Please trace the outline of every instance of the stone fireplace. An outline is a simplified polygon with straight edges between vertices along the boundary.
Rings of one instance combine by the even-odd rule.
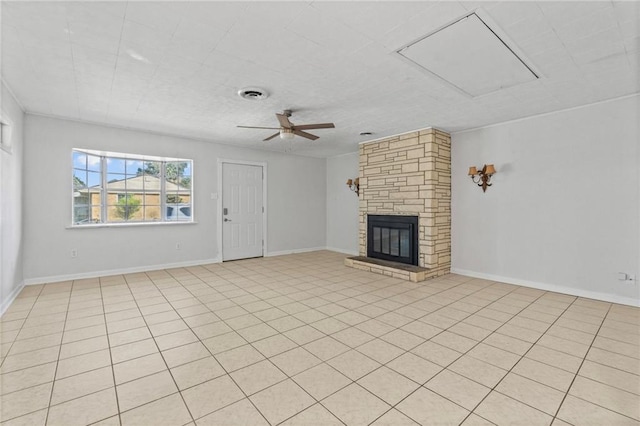
[[[361,144],[359,150],[360,205],[359,210],[359,257],[345,259],[345,265],[414,281],[420,281],[449,273],[451,258],[451,144],[450,134],[432,128]],[[372,227],[368,227],[369,220],[381,216],[397,217],[401,216],[417,218],[417,261],[411,266],[402,266],[407,263],[389,263],[388,258],[377,256],[369,257],[368,244],[378,238],[380,242],[378,248],[391,256],[392,245],[394,253],[402,251],[403,247],[399,242],[401,230],[391,232],[392,227],[382,235],[382,228],[374,231]]]

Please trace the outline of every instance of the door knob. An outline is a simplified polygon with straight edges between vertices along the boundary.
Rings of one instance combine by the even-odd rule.
[[[230,222],[231,220],[227,218],[224,218],[224,222]]]

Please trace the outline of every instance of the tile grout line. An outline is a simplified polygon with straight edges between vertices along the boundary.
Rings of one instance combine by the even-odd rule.
[[[469,281],[471,280],[466,280],[464,281],[459,283],[455,283],[455,285],[450,286],[445,289],[439,289],[441,290],[435,293],[431,293],[426,296],[426,298],[451,290],[451,289],[459,286],[464,285],[464,283]],[[352,382],[335,391],[329,395],[325,396],[322,400],[324,400],[330,396],[349,386],[354,383],[361,387],[363,386],[359,385],[356,380],[353,380],[349,378],[351,381]],[[471,294],[473,294],[483,290],[487,288],[492,286],[494,284],[490,284],[480,288],[469,294],[467,294],[463,297],[467,297]],[[383,299],[379,300],[375,302],[369,303],[372,304],[382,301],[380,300],[388,300],[389,298],[390,297],[394,297],[400,294],[402,294],[413,290],[407,290],[407,291],[400,293],[398,293]],[[435,311],[429,312],[431,313],[436,312],[436,311],[441,309],[447,307],[452,304],[457,303],[460,299],[456,300],[455,300],[446,305],[444,305],[440,307]],[[517,287],[506,293],[499,298],[501,298],[506,296],[518,290],[518,287]],[[371,358],[365,354],[363,354],[355,348],[351,348],[351,350],[355,350],[359,353],[368,358]],[[322,337],[314,340],[313,340],[310,342],[304,343],[307,344],[325,337],[329,336],[331,335],[326,335]],[[380,367],[378,367],[372,371],[366,374],[369,374],[387,364],[381,364]],[[302,371],[297,373],[297,374],[301,374],[302,372],[310,370],[310,369],[316,367],[314,366]],[[312,395],[309,395],[312,398],[318,403],[319,403],[324,406],[321,401],[316,400]],[[283,370],[283,372],[285,375],[287,377],[292,380],[297,384],[294,379],[286,374]],[[271,385],[268,387],[264,389],[268,389],[270,387],[274,386],[279,383],[282,383],[280,382]],[[374,340],[377,339],[380,337],[372,336]],[[363,389],[369,393],[371,393],[368,389],[364,388]],[[465,318],[465,319],[469,316],[473,315],[473,312],[466,317]],[[247,366],[241,368],[245,368],[251,365],[256,364],[254,363]],[[308,392],[303,388],[302,387],[303,391],[304,391],[308,394]],[[399,329],[399,326],[398,328],[394,328],[392,331]],[[298,347],[303,347],[303,345],[299,345],[298,343]],[[303,302],[297,301],[295,303],[299,303],[301,303]],[[388,310],[388,312],[393,312],[393,310]],[[373,318],[369,317],[370,321],[371,319],[375,319],[375,317]],[[324,363],[326,363],[326,361],[322,361],[321,364]],[[325,333],[319,330],[322,334],[326,334]],[[372,360],[374,361],[377,363],[379,362],[376,360]],[[333,367],[329,364],[330,368],[335,368]],[[464,319],[457,321],[460,322],[464,320]],[[380,398],[376,396],[378,395],[373,395],[377,398]],[[374,290],[372,291],[377,291],[378,289]],[[305,325],[310,325],[311,327],[311,324],[307,324]],[[369,334],[367,333],[363,331],[365,334]],[[305,326],[300,326],[302,327],[297,327],[300,328]],[[428,312],[425,316],[429,314]],[[295,349],[296,348],[290,350],[290,351]],[[283,335],[285,334],[281,333],[279,334],[283,334]],[[276,364],[276,368],[278,368]],[[293,415],[297,415],[297,413]],[[495,302],[494,300],[492,303]],[[331,412],[330,410],[327,411]],[[360,379],[359,377],[358,381]],[[404,283],[399,283],[402,284]],[[309,308],[312,309],[314,308]],[[446,330],[441,330],[444,331]],[[430,339],[425,339],[428,340]],[[284,351],[287,352],[289,351]],[[389,361],[390,362],[393,360]]]
[[[374,419],[374,421],[378,420],[388,412],[394,409],[400,404],[420,389],[424,388],[430,391],[432,391],[424,386],[433,378],[435,377],[443,371],[448,369],[448,367],[454,363],[459,359],[481,343],[485,340],[488,336],[483,339],[479,341],[464,353],[461,353],[456,359],[452,361],[444,367],[438,364],[438,366],[443,368],[439,372],[429,379],[423,383],[416,389],[412,392],[407,395],[395,404],[391,406],[391,408],[385,412],[381,414],[378,418]],[[432,338],[437,336],[448,330],[452,327],[462,322],[466,319],[472,316],[476,313],[483,308],[473,313],[468,313],[468,315],[450,326],[439,333],[426,340],[427,341],[431,341]],[[470,413],[463,419],[462,424],[473,412],[473,410],[469,410],[455,402],[446,397],[442,395],[438,394],[438,395],[459,406]],[[491,302],[488,306],[510,295],[519,289],[515,288],[508,292],[504,294],[497,299]],[[521,311],[525,309],[547,293],[545,292],[532,301],[525,307],[522,308]],[[441,309],[448,307],[453,304],[458,302],[460,299],[443,306],[437,310],[431,313],[434,313]],[[470,294],[476,293],[490,287],[489,285],[477,290]],[[398,410],[403,414],[412,420],[418,422],[402,411]],[[489,336],[495,332],[494,330]],[[464,282],[459,284],[464,285]],[[513,314],[512,318],[516,316]],[[465,299],[468,295],[465,295]],[[456,334],[458,333],[450,332]],[[438,393],[433,391],[431,392]]]
[[[18,342],[18,337],[22,331],[25,327],[24,326],[29,318],[30,315],[37,302],[38,299],[44,288],[43,284],[35,298],[34,302],[28,310],[27,317],[23,318],[23,322],[18,330],[18,333],[11,343],[9,349],[4,357],[0,363],[0,370],[5,362],[7,357],[11,355],[11,350],[17,340]]]
[[[593,346],[593,343],[596,339],[606,320],[606,319],[610,312],[613,304],[609,303],[609,307],[598,328],[587,351],[581,361],[580,365],[577,370],[564,396],[553,417],[554,421],[557,417],[576,379],[579,375],[581,369],[585,362],[590,350]],[[572,396],[580,399],[594,405],[600,406],[600,407],[626,417],[632,419],[631,417],[607,407],[603,407],[599,404],[586,400],[577,396]],[[634,421],[638,421],[638,419],[633,419]]]
[[[462,293],[452,292],[455,294],[447,294],[445,295],[447,299],[452,298],[450,302],[446,305],[439,306],[435,311],[422,311],[426,314],[418,318],[414,318],[411,316],[405,316],[409,322],[399,326],[383,321],[378,318],[389,313],[395,313],[404,317],[405,317],[404,313],[396,313],[397,310],[416,304],[431,297],[441,293],[446,293],[456,287],[461,287],[468,283],[470,280],[454,283],[449,281],[446,288],[440,287],[438,289],[439,291],[435,293],[430,293],[424,292],[424,296],[420,298],[416,298],[413,302],[407,300],[407,298],[402,299],[400,296],[407,293],[411,293],[415,291],[415,288],[406,287],[392,283],[387,283],[378,287],[370,286],[366,282],[352,281],[349,277],[349,284],[344,290],[345,292],[358,291],[363,291],[359,294],[352,294],[346,297],[344,293],[339,293],[344,297],[338,300],[333,299],[333,300],[326,299],[322,296],[326,296],[331,293],[331,289],[335,288],[338,283],[333,281],[325,280],[321,280],[316,277],[314,277],[305,281],[297,282],[295,281],[299,280],[299,275],[295,273],[295,268],[291,268],[293,273],[287,276],[291,277],[291,279],[287,279],[287,282],[284,287],[278,287],[277,282],[275,281],[269,283],[263,284],[251,278],[251,277],[255,278],[259,276],[256,272],[254,268],[249,269],[249,273],[245,274],[238,274],[237,271],[231,271],[242,277],[242,280],[229,280],[221,275],[218,275],[205,268],[204,269],[217,277],[220,281],[215,288],[213,285],[214,284],[204,280],[209,278],[202,278],[188,269],[190,268],[175,268],[185,271],[189,274],[197,279],[200,283],[194,282],[186,277],[187,285],[183,284],[180,280],[185,280],[185,275],[171,275],[170,270],[164,270],[162,271],[171,276],[176,285],[170,285],[161,289],[155,281],[154,279],[150,279],[151,283],[160,294],[165,301],[165,302],[159,302],[158,304],[166,302],[171,308],[171,311],[176,313],[182,322],[187,322],[184,320],[201,314],[197,314],[188,316],[183,316],[185,315],[177,310],[182,309],[186,309],[192,306],[202,306],[214,315],[217,315],[208,306],[200,301],[201,294],[195,296],[190,287],[192,286],[198,286],[201,284],[206,286],[212,290],[217,294],[223,297],[221,300],[227,300],[233,303],[233,305],[237,306],[245,310],[247,312],[243,315],[251,315],[259,320],[259,323],[248,326],[243,326],[240,328],[231,327],[227,323],[228,320],[238,318],[238,316],[229,317],[225,319],[216,316],[220,322],[230,327],[228,332],[229,334],[233,332],[237,334],[249,345],[253,347],[253,343],[273,337],[269,336],[255,340],[248,341],[237,331],[257,325],[262,324],[271,327],[267,320],[263,319],[255,314],[265,310],[276,309],[285,313],[287,317],[292,317],[297,319],[296,313],[291,313],[284,311],[282,311],[281,306],[292,305],[295,303],[303,305],[307,308],[306,310],[297,312],[298,313],[312,310],[320,312],[327,317],[322,319],[331,318],[338,321],[345,322],[335,317],[342,313],[351,312],[362,314],[355,310],[358,308],[346,308],[347,311],[336,314],[327,314],[317,308],[325,306],[334,305],[342,307],[342,306],[335,302],[350,300],[351,299],[357,300],[365,303],[361,306],[377,306],[376,303],[388,301],[400,305],[389,310],[388,304],[383,308],[381,308],[384,312],[375,316],[363,315],[368,318],[365,322],[373,319],[380,321],[384,324],[392,327],[392,330],[380,335],[374,335],[371,337],[375,340],[381,340],[396,347],[396,344],[390,341],[386,341],[383,337],[398,330],[402,330],[413,335],[415,334],[401,329],[406,325],[416,322],[429,315],[459,302],[466,303],[465,299],[469,298],[472,294],[480,292],[489,288],[495,284],[495,283],[487,285],[481,288],[476,289],[473,293],[466,294]],[[478,343],[461,355],[462,356],[466,354],[480,343],[483,343],[486,339],[495,334],[504,335],[498,332],[498,330],[531,306],[534,305],[537,300],[543,297],[547,294],[553,294],[553,292],[546,292],[532,301],[529,301],[529,304],[521,309],[518,313],[514,314],[508,313],[511,317],[506,320],[495,320],[490,317],[484,317],[501,323],[500,327],[495,329],[480,327],[486,332],[490,333],[486,336]],[[520,287],[516,287],[508,293],[502,295],[499,299],[493,300],[482,306],[472,305],[477,308],[475,311],[470,313],[465,310],[460,310],[458,311],[467,313],[468,315],[446,328],[436,335],[440,334],[444,331],[450,331],[450,332],[463,337],[468,338],[465,334],[460,334],[456,331],[452,331],[451,328],[465,321],[470,317],[479,313],[486,309],[491,309],[491,306],[498,300],[518,291]],[[526,342],[532,346],[522,355],[517,354],[520,359],[511,368],[506,375],[512,373],[513,368],[518,365],[518,363],[543,337],[548,335],[548,331],[555,325],[557,321],[561,319],[563,314],[567,312],[571,306],[580,306],[575,304],[581,298],[575,298],[569,305],[565,307],[563,313],[557,316],[555,320],[547,326],[546,331],[541,332],[536,329],[528,329],[534,332],[540,332],[541,334],[534,343]],[[176,291],[177,299],[172,292],[173,288],[178,288],[192,295],[193,299],[198,301],[198,304],[186,306],[179,308],[175,307],[174,303],[189,299],[187,297],[183,298],[178,297],[180,292]],[[307,325],[316,330],[318,330],[322,333],[322,337],[301,344],[294,342],[296,346],[295,348],[303,348],[304,350],[313,354],[310,350],[305,347],[307,345],[318,340],[328,337],[335,339],[333,335],[337,333],[327,334],[311,325],[323,319],[309,323],[302,321],[304,324],[298,328],[300,328]],[[271,307],[259,310],[248,310],[244,308],[244,306],[259,301],[265,302],[271,306]],[[370,294],[376,294],[376,297],[382,291],[389,288],[389,286],[395,290],[388,292],[384,298],[380,298],[374,301],[370,298],[362,297],[363,295]],[[129,293],[132,298],[134,303],[138,306],[137,310],[146,325],[145,328],[150,331],[149,325],[146,320],[144,315],[141,314],[140,305],[138,305],[136,296],[132,292],[130,286],[129,287]],[[71,300],[74,296],[72,291],[69,296],[69,300],[67,302],[67,312],[66,310],[63,331],[63,335],[68,330],[64,330],[70,315]],[[290,302],[276,306],[277,305],[272,305],[266,300],[282,297],[290,298]],[[603,326],[608,314],[611,310],[612,305],[609,305],[609,309],[605,317],[601,322],[600,326],[591,341],[588,351],[593,347],[593,344]],[[241,294],[230,297],[216,289],[216,288],[225,287],[230,286],[224,293],[231,293],[240,290],[244,291],[246,294]],[[311,289],[307,286],[316,281],[322,281],[322,291],[311,291]],[[320,358],[320,363],[295,374],[299,374],[312,368],[315,368],[317,365],[328,364],[328,361],[340,355],[340,354],[326,360]],[[240,299],[247,296],[251,296],[256,297],[257,301],[245,302],[244,303],[233,299]],[[362,322],[353,324],[350,322],[345,323],[346,329],[353,328],[359,330],[363,333],[368,334],[366,331],[358,329],[356,326]],[[295,413],[289,418],[294,417],[317,404],[323,405],[317,401],[312,395],[311,398],[316,402],[310,406],[299,412]],[[309,304],[304,302],[309,301],[312,299],[318,299],[328,302],[319,306],[315,301]],[[586,353],[582,358],[582,362],[578,370],[574,375],[572,383],[576,379],[581,367],[586,359]],[[269,386],[269,387],[274,386],[283,381],[290,379],[295,382],[292,376],[290,376],[283,372],[286,378],[281,381]],[[272,296],[269,298],[263,298],[254,294],[256,293],[266,293],[267,292]],[[286,338],[285,332],[288,330],[281,332],[277,329],[275,329],[276,333],[272,336],[276,336],[280,335]],[[580,344],[582,343],[564,338],[565,337],[554,336],[555,338]],[[276,367],[281,372],[280,368],[271,361],[271,357],[265,357],[264,360],[269,360],[270,364]],[[401,347],[399,348],[404,352],[400,356],[412,350],[418,346],[415,346],[408,350]],[[315,265],[314,274],[322,271],[322,267]],[[393,359],[383,364],[372,371],[376,371],[383,366],[387,366]],[[211,351],[206,345],[205,347],[208,353],[216,359],[215,355]],[[60,349],[58,353],[58,358],[56,362],[56,375],[57,373],[57,366],[60,361]],[[346,344],[348,350],[352,350],[359,352],[357,348],[360,346],[353,348]],[[427,339],[419,335],[415,335],[425,341],[430,341],[434,336]],[[361,387],[356,381],[350,379],[350,383],[344,387],[349,386],[354,383],[358,384]],[[455,362],[455,360],[447,365],[447,366],[442,368],[441,371],[446,369]],[[365,388],[363,389],[378,398],[380,398],[377,395]],[[203,344],[203,340],[196,335],[197,341],[201,344]],[[566,352],[559,350],[560,353],[575,356],[571,353]],[[28,315],[21,326],[21,330],[27,322]],[[243,390],[238,386],[247,399],[251,400]],[[556,348],[540,345],[552,350],[558,351]],[[193,330],[189,324],[186,324],[187,328],[193,333]],[[105,327],[107,327],[106,318],[107,313],[103,312],[105,319]],[[243,284],[247,285],[250,281],[249,288],[242,288]],[[238,371],[242,369],[255,364],[255,363],[242,367],[236,371]],[[222,368],[232,380],[233,379],[223,366]],[[271,292],[280,294],[282,296],[273,296]],[[105,306],[104,304],[105,300],[101,297],[102,301],[103,311]],[[112,375],[113,373],[113,358],[111,357]],[[222,333],[211,337],[215,337],[223,335],[228,333]],[[504,336],[518,340],[517,338],[507,335]],[[220,407],[213,412],[221,410],[225,407]],[[152,333],[151,337],[155,341],[156,337]],[[126,276],[121,276],[125,278],[125,284],[130,285],[126,281]],[[503,350],[501,347],[490,345],[491,346]],[[568,395],[568,389],[565,393],[564,398]],[[39,294],[43,292],[44,286],[40,290]],[[111,355],[111,347],[109,341],[110,357]],[[168,366],[165,359],[165,365],[170,372]],[[72,286],[72,290],[75,289],[75,282]],[[136,357],[126,360],[137,359],[141,357]],[[173,321],[171,320],[158,323],[157,324]],[[35,306],[36,302],[33,303],[31,310]],[[562,405],[562,402],[557,410],[559,411]],[[581,313],[588,315],[588,313],[578,311]],[[81,339],[80,341],[92,339],[88,338],[86,339]],[[482,298],[483,302],[489,299]],[[184,346],[189,344],[179,345],[178,347]],[[495,385],[498,386],[502,379]],[[422,304],[420,310],[424,309]],[[538,361],[548,365],[546,362]],[[329,262],[323,262],[322,265],[323,265]],[[279,293],[276,289],[282,290]],[[173,334],[171,333],[167,333],[162,335]],[[13,340],[12,345],[17,341]],[[288,297],[296,295],[294,298]],[[522,301],[524,299],[515,298]],[[115,385],[115,375],[114,377],[114,387]],[[179,389],[178,387],[178,392],[183,392]],[[539,411],[536,407],[531,407]],[[302,388],[307,394],[306,389]],[[154,304],[150,304],[149,306],[154,306]],[[203,324],[203,325],[212,324],[212,323]],[[156,342],[156,348],[159,349]],[[368,357],[368,355],[364,354],[362,355]],[[52,399],[52,393],[49,398]],[[605,409],[610,410],[609,408],[604,407]],[[85,354],[77,355],[78,357]],[[333,393],[338,392],[341,388]],[[404,291],[396,291],[401,289]],[[414,295],[406,295],[412,297]],[[440,326],[436,326],[436,328],[440,328]],[[62,343],[60,343],[60,347],[62,347]],[[162,351],[160,351],[161,357],[162,355]],[[114,311],[117,312],[124,312],[122,311]],[[574,320],[579,322],[579,319]],[[174,383],[177,385],[174,378]],[[256,393],[262,391],[262,390],[255,392]],[[183,398],[183,403],[186,405]],[[154,401],[151,401],[145,404],[147,404]],[[102,285],[101,287],[101,294],[102,292]],[[84,318],[82,316],[78,319]],[[465,378],[467,376],[461,375]],[[430,380],[429,378],[425,384]],[[538,380],[528,379],[531,380],[536,381]],[[191,388],[184,388],[189,390]],[[223,280],[226,284],[222,283]],[[85,328],[84,326],[79,329]],[[202,273],[207,274],[204,271]],[[226,272],[229,274],[232,272]],[[231,275],[227,275],[228,278]],[[430,324],[428,325],[432,326],[434,325]],[[571,328],[567,329],[571,331]],[[471,339],[475,341],[475,338]],[[195,361],[189,361],[194,363]],[[186,363],[179,365],[185,365]],[[54,376],[54,382],[55,380],[55,374]],[[162,313],[163,311],[157,312]],[[154,313],[148,314],[153,315]],[[200,289],[199,287],[196,291]],[[94,315],[89,315],[90,317]],[[460,358],[459,356],[456,360]],[[469,414],[467,418],[471,415]],[[522,404],[529,405],[524,403]],[[226,407],[232,404],[225,406]],[[90,353],[96,352],[94,351]],[[221,353],[227,352],[225,351]],[[506,351],[511,353],[510,351]],[[372,373],[370,372],[366,374]],[[469,379],[474,381],[473,379]],[[235,382],[237,387],[237,383]],[[327,398],[328,396],[323,398]],[[108,332],[107,337],[108,339]]]
[[[197,337],[199,342],[202,344],[221,367],[225,372],[225,373],[234,383],[240,390],[244,395],[244,396],[265,419],[266,422],[270,424],[270,423],[262,413],[255,405],[253,402],[246,393],[237,383],[233,377],[232,377],[230,372],[218,361],[216,357],[211,351],[204,343],[200,337],[195,333],[189,324],[186,324],[190,331]],[[242,345],[239,347],[245,346],[249,346],[253,347],[253,345],[248,341],[233,328],[228,325],[225,319],[218,317],[220,321],[216,321],[218,322],[222,322],[228,327],[232,330],[228,333],[234,332],[236,332],[237,335],[238,333],[242,339],[246,341],[246,345]],[[280,370],[278,366],[273,363],[269,358],[265,357],[265,359],[250,364],[233,371],[233,372],[238,371],[242,369],[256,364],[265,360],[269,361],[271,365],[272,365]],[[234,401],[234,402],[225,406],[219,408],[210,413],[204,414],[206,415],[199,418],[201,418],[223,409],[238,402],[239,401]],[[181,284],[182,287],[188,292],[197,300],[201,303],[202,303],[197,296],[193,295],[193,294],[189,289],[185,287]],[[268,387],[266,388],[268,388],[284,381],[288,379],[283,379],[283,380],[272,385]],[[223,353],[228,352],[236,348],[232,348],[230,349],[219,353]],[[201,383],[189,387],[191,388],[203,384]],[[172,275],[173,279],[179,282],[176,277]],[[217,316],[216,314],[207,307],[207,308],[212,313]],[[165,270],[170,276],[171,274],[168,270]],[[179,314],[178,314],[181,318],[184,322],[184,318]],[[285,374],[285,377],[289,378],[289,377],[286,373],[282,373]],[[232,318],[226,318],[228,319],[232,319],[236,317],[230,317]],[[236,304],[236,306],[242,307],[241,306]],[[220,334],[220,335],[227,334],[227,333],[222,333],[224,334]],[[168,303],[171,304],[168,300],[167,298]],[[212,379],[210,380],[215,380],[216,378]],[[213,336],[211,337],[215,337],[217,336]],[[202,382],[205,383],[207,382]]]
[[[224,365],[218,361],[216,357],[211,351],[203,342],[197,334],[193,332],[190,325],[185,323],[191,332],[197,337],[199,342],[203,345],[225,372],[225,373],[234,384],[242,393],[244,396],[244,398],[248,400],[256,410],[265,420],[268,424],[272,424],[258,408],[244,390],[238,384],[231,374]],[[248,341],[241,335],[239,336],[248,343],[246,344],[253,348],[260,353],[265,359],[250,364],[233,371],[234,372],[256,364],[265,360],[268,361],[272,365],[283,373],[287,378],[267,387],[266,389],[272,386],[274,386],[285,381],[290,378],[285,372],[281,371],[279,367],[272,362],[269,357],[264,357],[264,355],[259,351]],[[207,416],[223,409],[240,401],[235,401],[225,406],[219,408],[211,412],[206,414],[200,418]],[[221,321],[234,332],[237,331],[231,327],[227,324],[225,320],[220,318]],[[191,291],[183,286],[182,287],[187,291],[194,297],[199,301],[200,301],[198,297],[193,295]],[[236,348],[232,348],[227,351],[223,351],[222,353],[230,351]],[[253,394],[260,392],[265,389],[260,390]],[[213,311],[210,312],[217,316]],[[167,271],[168,274],[171,275],[170,272]],[[200,385],[200,384],[195,385],[193,387]],[[183,321],[185,320],[180,316]],[[214,378],[213,380],[218,379]],[[246,345],[242,345],[241,347]]]
[[[131,290],[131,286],[127,280],[126,275],[122,275],[122,278],[132,298],[149,333],[166,368],[166,370],[169,374],[182,401],[193,423],[195,419],[183,396],[177,383],[170,369],[154,336],[149,327],[147,320],[140,309],[138,302],[134,294]],[[133,410],[166,397],[173,395],[174,393],[163,396],[135,407],[133,407],[128,410],[124,411],[125,412]],[[154,374],[162,373],[160,372],[156,372],[133,380],[131,382],[138,380],[144,377],[148,377]],[[153,285],[159,291],[153,280],[151,280]],[[120,419],[122,413],[119,409]],[[145,273],[144,273],[147,277],[149,276]]]
[[[330,396],[335,394],[341,390],[351,385],[351,384],[355,384],[362,388],[363,390],[384,402],[386,404],[391,406],[391,407],[388,411],[383,412],[379,418],[383,416],[388,412],[392,410],[395,406],[401,402],[402,400],[397,403],[397,404],[393,405],[389,404],[384,400],[377,395],[374,394],[369,390],[358,383],[358,379],[359,380],[376,371],[380,369],[396,359],[404,355],[405,354],[410,352],[410,350],[406,350],[402,348],[398,347],[400,349],[404,351],[404,352],[396,357],[393,358],[385,363],[380,363],[380,362],[361,352],[356,349],[361,346],[362,346],[367,343],[363,343],[363,344],[351,349],[352,350],[356,351],[366,357],[381,365],[378,367],[374,368],[374,370],[370,371],[363,376],[355,380],[349,378],[351,381],[351,383],[339,389],[324,397],[319,403],[323,405],[329,412],[331,412],[327,407],[322,404],[322,400],[323,401],[330,397]],[[424,299],[422,300],[426,300],[427,298],[442,292],[444,292],[464,284],[466,282],[462,282],[439,292],[431,294]],[[449,307],[449,305],[453,304],[459,301],[460,300],[455,300],[447,305],[443,305],[438,308],[437,310],[426,313],[423,317],[432,313],[434,313],[441,309],[448,307]],[[395,328],[391,331],[380,336],[373,336],[372,335],[373,339],[372,341],[378,339],[382,340],[381,337],[394,331],[401,329],[404,326],[400,326]],[[432,337],[428,339],[424,339],[423,337],[419,336],[417,336],[424,340],[426,341],[420,344],[420,345],[428,341],[432,338],[442,333],[443,332],[449,330],[444,328],[441,332]],[[487,286],[480,288],[473,292],[468,295],[465,295],[465,297],[483,290],[491,286],[487,284]],[[410,378],[405,376],[401,373],[398,372],[398,374],[414,382],[419,384],[419,387],[415,390],[417,391],[422,385]],[[458,321],[454,324],[451,327],[456,324],[461,322],[465,319],[474,314],[475,313],[470,313],[468,316]],[[501,298],[517,290],[518,289],[514,289],[508,293],[504,294]],[[411,321],[408,324],[412,322],[419,321],[419,319],[415,319],[417,320]],[[403,400],[411,394],[415,392],[415,391],[407,395]],[[337,355],[334,357],[329,359],[332,359],[337,357],[341,355]],[[393,346],[395,346],[393,343],[387,342]],[[328,365],[332,368],[336,369],[334,368],[330,364]],[[390,310],[389,312],[394,312],[394,310]],[[328,363],[329,362],[325,361],[323,362],[328,364]],[[366,334],[369,334],[364,331],[362,331]],[[402,307],[410,305],[409,303],[408,305],[405,305]],[[393,296],[389,296],[391,297],[395,297],[395,295]],[[388,300],[390,298],[388,298],[384,300]],[[339,370],[336,371],[340,372],[342,374]],[[374,319],[376,318],[372,318],[370,319]],[[328,335],[329,337],[332,335]],[[303,371],[307,371],[309,370],[305,370]],[[419,346],[418,344],[416,347]],[[394,369],[391,370],[395,371]],[[386,324],[389,325],[391,324]],[[438,328],[440,327],[435,327]],[[444,367],[443,370],[445,369]],[[375,418],[374,421],[376,420]]]
[[[518,313],[512,314],[511,318],[503,323],[501,327],[506,324],[522,312],[528,308],[533,305],[539,300],[543,298],[547,294],[553,293],[545,291],[545,292],[529,302],[526,306],[522,307]],[[500,334],[502,333],[498,333],[499,328],[492,332],[473,346],[460,356],[443,368],[445,370],[463,356],[468,354],[470,351],[481,343],[483,343],[487,338],[496,333]],[[498,349],[511,353],[520,357],[520,359],[516,362],[512,368],[507,371],[507,372],[499,382],[492,388],[491,388],[489,393],[494,390],[497,385],[506,377],[520,360],[525,356],[526,352],[522,355],[516,354],[501,348],[497,348]],[[469,413],[465,419],[465,420],[472,414],[479,415],[473,411],[477,408],[488,395],[488,393],[474,408],[473,410],[469,410],[461,406],[465,410],[469,411]],[[518,290],[518,287],[512,291],[506,294],[497,299],[487,306],[489,306],[501,299],[508,296]],[[459,374],[467,379],[486,387],[487,386],[463,375],[454,371],[451,371],[455,374]],[[466,319],[478,312],[477,310],[475,313],[472,313],[465,318],[457,322],[460,323]],[[445,396],[437,394],[444,398],[459,406],[459,404],[451,400]],[[483,362],[487,362],[482,360],[481,360],[470,355],[473,358]],[[421,386],[423,387],[432,379],[430,379]],[[544,336],[546,332],[541,334],[540,339]],[[452,324],[447,330],[452,327],[457,324]],[[531,407],[539,411],[539,408]],[[531,343],[532,348],[535,343]],[[507,335],[503,335],[507,337],[512,337]],[[566,310],[571,304],[564,309]],[[455,333],[455,331],[451,331],[451,333]],[[488,345],[495,348],[493,345]],[[576,298],[572,303],[575,302]],[[516,400],[520,403],[521,401]],[[466,337],[465,335],[461,337]],[[530,343],[529,341],[525,343]],[[552,326],[550,325],[548,328]],[[436,374],[434,377],[438,375]],[[432,391],[436,393],[438,392]],[[534,331],[536,330],[531,330]],[[502,367],[497,367],[500,368]],[[529,404],[524,404],[527,405]]]
[[[265,357],[265,359],[256,362],[240,368],[234,371],[238,371],[256,364],[263,361],[267,361],[282,373],[285,377],[285,379],[281,380],[266,387],[265,388],[255,392],[253,395],[258,393],[275,386],[286,381],[286,380],[290,380],[311,398],[316,402],[310,406],[301,411],[303,411],[315,405],[320,403],[320,401],[318,400],[305,389],[298,384],[292,376],[290,376],[271,360],[272,357]],[[230,373],[226,372],[229,376],[243,393],[245,396],[252,404],[260,414],[264,417],[264,415],[255,405],[251,399],[240,386],[238,386],[236,381],[233,378]],[[297,347],[283,352],[281,354],[275,355],[274,356],[274,357],[282,354],[299,348],[308,352],[304,347],[296,342],[293,343],[296,343]],[[309,370],[315,367],[324,363],[326,363],[320,359],[320,363],[313,366],[300,372],[296,373],[296,375]],[[269,336],[263,339],[255,340],[257,341],[264,340],[279,334],[284,336],[284,333],[280,332],[276,329],[277,333],[271,336]],[[249,345],[253,347],[253,342],[248,342],[248,346]],[[290,418],[300,413],[298,412],[293,414]],[[215,412],[220,410],[224,408],[224,407],[218,408],[220,409],[213,411]],[[314,341],[318,340],[322,338],[327,337],[325,336],[321,337],[321,338],[313,340]],[[350,385],[352,383],[356,383],[352,380],[350,384],[345,386],[345,387]],[[261,320],[263,324],[269,325],[267,323]],[[227,371],[225,367],[223,365],[222,368],[226,371]],[[265,418],[270,425],[272,423],[270,422]],[[288,418],[281,421],[283,422],[287,420],[288,420]],[[232,329],[235,333],[236,330],[232,328]],[[311,343],[312,342],[308,342],[304,344]],[[302,327],[297,327],[300,328],[305,326],[300,326]],[[228,351],[233,350],[232,348]],[[228,352],[226,351],[225,351],[221,353]],[[314,308],[310,308],[308,309],[312,309]],[[255,347],[253,348],[257,350]],[[291,316],[291,314],[288,315]],[[309,324],[304,324],[307,325]]]
[[[497,392],[503,395],[504,394],[496,389],[504,379],[506,377],[507,377],[520,362],[520,361],[526,357],[527,353],[535,346],[538,341],[544,337],[546,333],[569,309],[575,302],[580,299],[576,296],[573,301],[565,307],[562,314],[559,315],[547,328],[540,336],[530,347],[525,353],[521,355],[519,359],[507,372],[491,389],[489,393],[482,398],[470,413],[467,417],[468,418],[471,413],[478,415],[475,411],[489,395],[493,392]],[[552,417],[552,423],[554,419],[555,421],[555,416],[550,415],[536,407],[534,407],[522,401],[512,398],[517,401],[540,412]],[[536,299],[536,301],[540,299],[545,295],[551,292],[545,291],[540,297]],[[566,390],[568,391],[562,392],[566,395],[568,393],[569,389]],[[504,396],[511,398],[508,394]],[[529,306],[535,302],[534,300]],[[577,372],[573,374],[577,376]]]
[[[102,304],[103,316],[104,316],[106,337],[108,350],[109,352],[110,364],[112,375],[116,405],[118,421],[119,425],[122,425],[122,420],[120,414],[120,401],[119,403],[117,384],[115,376],[115,372],[112,353],[111,348],[111,343],[109,333],[109,327],[107,319],[105,305],[103,287],[101,279],[99,277],[98,282],[100,293],[100,297]]]
[[[58,349],[58,355],[56,361],[56,366],[54,372],[52,385],[49,397],[49,400],[47,408],[47,413],[45,419],[45,424],[49,421],[49,417],[52,405],[51,404],[53,396],[55,390],[56,378],[59,365],[60,361],[60,356],[64,340],[65,332],[66,332],[65,328],[68,315],[68,309],[71,302],[71,296],[73,289],[74,283],[75,282],[71,281],[71,287],[69,293],[67,304],[67,309],[65,313],[65,319],[61,338],[61,342]]]

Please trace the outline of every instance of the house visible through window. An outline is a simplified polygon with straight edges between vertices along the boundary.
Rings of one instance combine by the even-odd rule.
[[[132,155],[116,153],[107,153],[89,150],[73,149],[73,225],[80,225],[100,223],[151,222],[192,222],[192,160],[144,156],[138,157]]]

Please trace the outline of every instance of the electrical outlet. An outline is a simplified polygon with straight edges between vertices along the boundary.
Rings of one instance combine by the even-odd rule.
[[[78,253],[77,252],[77,248],[76,250],[75,248],[70,250],[70,257],[72,258],[76,258]]]
[[[630,283],[635,283],[636,279],[636,275],[622,272],[618,272],[618,280],[623,282]]]
[[[175,249],[177,250],[181,250],[182,246],[181,243],[176,243]]]

